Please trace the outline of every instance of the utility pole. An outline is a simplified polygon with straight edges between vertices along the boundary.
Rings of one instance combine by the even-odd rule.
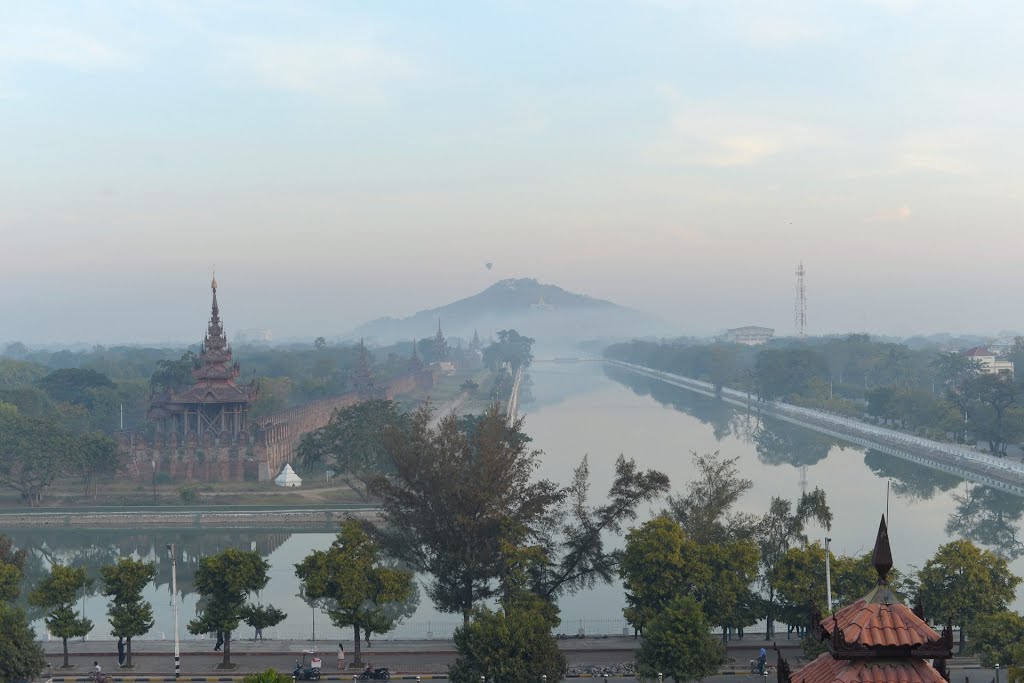
[[[805,276],[806,272],[803,264],[801,260],[796,271],[797,281],[796,288],[795,317],[795,324],[796,330],[801,341],[806,340],[807,308],[805,286]]]
[[[167,544],[166,548],[169,554],[171,561],[172,575],[171,596],[174,620],[174,670],[175,679],[179,678],[180,672],[180,656],[179,633],[179,614],[176,581],[176,544]]]

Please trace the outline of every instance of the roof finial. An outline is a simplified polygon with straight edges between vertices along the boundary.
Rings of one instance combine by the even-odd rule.
[[[885,516],[882,515],[878,532],[872,556],[872,563],[878,574],[878,584],[883,585],[887,583],[886,577],[893,565],[893,563]]]
[[[214,292],[215,292],[218,286],[217,284],[215,272],[215,265],[213,266],[212,275],[211,287]]]

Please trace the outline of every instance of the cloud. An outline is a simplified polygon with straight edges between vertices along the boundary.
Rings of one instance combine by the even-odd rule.
[[[379,93],[382,86],[389,82],[409,80],[419,73],[417,67],[399,53],[387,50],[369,41],[346,40],[330,41],[320,40],[244,37],[227,39],[223,44],[227,53],[225,63],[230,77],[266,88],[333,97],[364,97]]]
[[[792,19],[773,17],[763,17],[747,22],[746,26],[741,30],[743,41],[756,45],[766,47],[778,47],[798,44],[820,42],[826,38],[828,32],[822,26]]]
[[[967,147],[969,143],[963,131],[950,131],[944,134],[921,134],[910,136],[903,140],[897,148],[895,160],[897,171],[928,171],[956,175],[969,175],[974,173],[974,167],[966,158],[968,152]]]
[[[908,219],[912,214],[912,209],[908,206],[904,205],[895,209],[883,211],[874,215],[865,218],[863,222],[882,222]]]
[[[91,35],[61,27],[60,26],[10,26],[0,29],[0,64],[39,63],[63,67],[86,72],[108,69],[119,69],[127,66],[133,61],[127,53]]]
[[[655,154],[663,160],[697,165],[723,167],[753,165],[777,155],[805,147],[828,144],[828,137],[820,130],[794,123],[744,115],[705,106],[683,105],[673,117],[669,131],[658,145]]]

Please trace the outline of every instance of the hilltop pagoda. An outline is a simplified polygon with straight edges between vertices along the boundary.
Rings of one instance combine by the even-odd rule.
[[[827,644],[828,651],[795,673],[780,654],[777,670],[778,683],[948,683],[949,675],[944,662],[952,656],[952,625],[948,622],[941,635],[925,623],[920,602],[914,610],[906,606],[888,586],[886,577],[893,565],[886,522],[883,514],[871,559],[878,576],[876,587],[859,600],[824,618],[818,613],[812,621],[812,634]]]
[[[158,440],[182,444],[211,444],[220,445],[243,444],[250,442],[249,407],[258,395],[257,383],[235,384],[241,372],[238,363],[232,361],[232,354],[219,313],[217,297],[217,282],[214,276],[211,282],[212,296],[211,315],[197,366],[192,371],[197,383],[180,391],[168,389],[152,398],[147,417],[158,424]]]

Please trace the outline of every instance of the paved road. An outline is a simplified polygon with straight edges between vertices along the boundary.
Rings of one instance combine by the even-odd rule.
[[[363,650],[363,660],[401,673],[444,674],[455,658],[453,643],[447,640],[425,641],[383,641]],[[274,641],[256,642],[244,640],[232,642],[232,660],[238,665],[234,672],[242,673],[273,668],[287,671],[291,669],[298,654],[312,645],[309,641]],[[630,637],[564,639],[558,643],[571,665],[611,666],[632,661],[636,642]],[[55,667],[51,672],[53,676],[85,674],[94,660],[99,661],[106,672],[116,672],[116,643],[112,641],[69,642],[73,671],[64,672]],[[135,644],[135,670],[130,675],[144,676],[173,673],[173,643],[169,641],[141,641]],[[211,642],[187,641],[182,644],[182,675],[215,675],[222,655],[213,651]],[[735,664],[731,668],[742,668],[749,659],[755,658],[764,641],[753,639],[745,641],[733,641],[728,648],[728,656]],[[989,670],[957,668],[953,662],[952,683],[994,683],[994,672]],[[322,655],[325,678],[339,679],[340,673],[336,667],[334,643],[317,643]],[[59,668],[61,661],[61,642],[52,641],[44,644],[50,663]],[[779,642],[782,653],[794,663],[800,652],[797,640]],[[739,683],[761,683],[755,675],[721,675],[715,679]],[[770,653],[769,661],[774,662],[774,653]],[[348,650],[348,662],[354,654]]]

